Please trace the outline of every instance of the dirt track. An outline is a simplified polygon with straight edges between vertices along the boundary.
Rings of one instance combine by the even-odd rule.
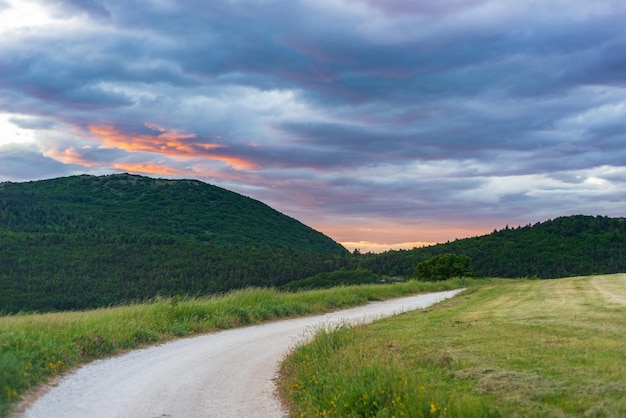
[[[623,291],[624,287],[624,283],[626,283],[626,274],[622,274],[618,276],[621,281],[614,281],[615,275],[607,275],[595,276],[591,281],[591,283],[608,302],[620,304],[626,306],[626,298]]]
[[[180,340],[162,345],[136,351],[117,357],[92,363],[67,376],[29,408],[23,416],[31,418],[56,417],[134,417],[279,417],[285,415],[275,394],[274,382],[280,361],[297,342],[302,340],[324,325],[331,326],[346,322],[368,322],[405,311],[423,308],[453,296],[459,291],[448,291],[373,303],[360,307],[324,315],[287,320]]]

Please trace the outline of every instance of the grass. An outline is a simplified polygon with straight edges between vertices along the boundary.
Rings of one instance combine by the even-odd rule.
[[[345,307],[363,304],[371,300],[381,300],[411,294],[464,287],[477,282],[465,280],[453,280],[439,283],[424,283],[413,281],[388,285],[368,285],[291,293],[283,293],[269,289],[250,289],[235,291],[219,296],[207,298],[184,298],[158,299],[149,303],[80,312],[70,312],[43,314],[23,314],[0,317],[0,417],[5,415],[24,393],[51,378],[89,361],[121,353],[125,351],[178,338],[283,318],[327,312]]]
[[[297,348],[283,363],[280,389],[294,416],[317,417],[440,417],[626,417],[626,275],[617,275],[573,278],[545,281],[525,280],[475,287],[454,298],[427,310],[413,312],[354,328],[343,327],[333,331],[321,330],[312,341]]]

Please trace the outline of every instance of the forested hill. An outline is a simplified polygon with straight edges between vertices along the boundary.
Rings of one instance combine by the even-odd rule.
[[[469,238],[432,246],[403,251],[391,251],[381,254],[363,256],[360,265],[379,274],[410,275],[416,264],[438,254],[453,253],[472,257],[475,276],[512,278],[525,277],[554,278],[602,273],[626,272],[626,219],[601,216],[592,216],[574,215],[525,226],[512,228],[506,227],[484,236]]]
[[[260,202],[202,182],[191,180],[164,180],[123,174],[99,177],[79,176],[32,182],[0,184],[0,312],[68,310],[92,308],[149,299],[159,295],[203,295],[249,286],[275,286],[335,269],[350,253],[330,238],[275,210]]]
[[[346,250],[328,237],[258,201],[218,187],[195,180],[164,180],[126,174],[97,177],[86,175],[23,183],[0,183],[0,232],[57,233],[65,234],[84,233],[120,234],[124,235],[157,234],[181,237],[217,244],[278,247],[296,250],[337,254]]]

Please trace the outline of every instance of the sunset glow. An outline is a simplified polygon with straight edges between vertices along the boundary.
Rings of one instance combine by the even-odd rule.
[[[96,134],[96,139],[102,142],[105,146],[117,148],[127,151],[134,152],[144,151],[151,152],[157,152],[179,157],[192,156],[197,151],[189,141],[194,139],[195,135],[182,132],[175,130],[169,131],[164,129],[157,135],[129,135],[118,132],[114,127],[108,126],[92,126],[88,127],[92,134]]]

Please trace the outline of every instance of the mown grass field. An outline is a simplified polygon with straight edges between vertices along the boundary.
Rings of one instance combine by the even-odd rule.
[[[301,346],[284,361],[280,388],[294,416],[313,417],[491,417],[626,417],[626,274],[615,275],[571,278],[546,281],[532,280],[514,281],[472,288],[453,299],[426,310],[409,313],[367,325],[320,332],[312,342]]]
[[[231,292],[221,296],[206,298],[179,298],[156,300],[149,303],[81,312],[0,316],[0,416],[4,416],[26,391],[51,378],[92,360],[117,354],[128,350],[177,338],[289,317],[321,313],[366,303],[372,300],[380,300],[412,294],[464,287],[481,282],[474,280],[453,280],[439,283],[424,283],[412,281],[387,285],[368,285],[291,293],[284,293],[268,289],[249,289]]]

